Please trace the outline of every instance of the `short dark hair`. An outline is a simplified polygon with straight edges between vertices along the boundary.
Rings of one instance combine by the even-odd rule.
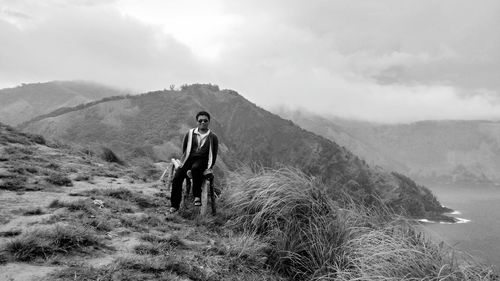
[[[209,121],[210,121],[210,114],[208,112],[204,111],[201,111],[197,113],[196,116],[196,120],[198,120],[198,117],[201,116],[207,116]]]

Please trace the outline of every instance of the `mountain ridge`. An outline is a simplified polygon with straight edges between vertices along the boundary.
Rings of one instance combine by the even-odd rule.
[[[208,110],[212,115],[211,129],[218,135],[221,142],[221,154],[217,164],[220,176],[226,171],[236,169],[240,163],[256,163],[263,167],[292,166],[321,179],[332,186],[332,196],[337,192],[350,192],[359,200],[370,201],[379,196],[395,209],[406,210],[406,205],[417,206],[411,213],[416,216],[435,215],[445,210],[427,189],[412,182],[402,181],[400,177],[382,171],[369,168],[361,159],[332,141],[303,129],[293,123],[261,108],[250,102],[233,90],[221,90],[215,85],[194,84],[177,91],[172,90],[156,91],[134,96],[100,102],[82,109],[76,109],[62,114],[25,124],[24,130],[82,145],[100,144],[108,146],[119,153],[124,159],[134,159],[138,158],[168,161],[172,157],[180,157],[180,144],[182,136],[188,128],[195,126],[194,116],[198,110]],[[409,192],[410,189],[418,192]]]
[[[116,89],[93,82],[81,81],[50,81],[52,82],[23,84],[13,88],[0,89],[0,121],[10,125],[17,125],[39,115],[45,114],[62,107],[69,107],[110,96],[122,95],[126,93],[125,91]]]
[[[500,122],[491,120],[432,120],[403,124],[382,124],[351,122],[337,118],[328,118],[309,113],[293,111],[275,110],[279,115],[292,120],[304,128],[341,143],[372,165],[406,174],[422,182],[440,184],[490,186],[500,184],[500,176],[497,172],[500,168]]]

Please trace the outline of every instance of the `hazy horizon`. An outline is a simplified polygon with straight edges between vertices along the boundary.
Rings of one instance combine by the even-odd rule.
[[[279,107],[302,110],[318,114],[367,121],[387,123],[405,123],[424,120],[500,120],[500,34],[494,26],[500,26],[500,2],[490,0],[477,3],[447,0],[441,1],[318,1],[313,2],[276,0],[270,1],[155,1],[110,0],[104,1],[82,0],[18,1],[0,0],[0,33],[3,42],[0,46],[0,88],[14,87],[21,84],[61,80],[85,80],[139,92],[168,89],[171,84],[215,83],[222,89],[234,89],[251,101],[267,109]]]

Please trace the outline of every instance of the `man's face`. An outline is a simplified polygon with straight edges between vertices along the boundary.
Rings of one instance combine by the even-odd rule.
[[[199,115],[197,119],[198,125],[198,130],[203,130],[201,131],[207,130],[210,122],[207,116],[203,115]]]

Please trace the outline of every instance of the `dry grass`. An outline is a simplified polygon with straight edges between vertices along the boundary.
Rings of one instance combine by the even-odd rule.
[[[348,198],[329,198],[325,192],[326,187],[318,181],[305,175],[298,170],[283,169],[275,171],[261,171],[255,174],[246,170],[233,176],[225,193],[224,202],[232,215],[231,220],[234,228],[256,235],[270,246],[268,263],[281,273],[295,280],[498,280],[491,269],[469,261],[458,262],[450,253],[427,239],[424,235],[418,232],[408,223],[393,215],[381,204],[368,208],[355,204]]]
[[[38,259],[47,259],[58,254],[68,254],[84,250],[88,247],[99,247],[103,246],[101,240],[91,231],[81,227],[61,224],[57,224],[47,228],[40,228],[24,234],[7,243],[5,246],[4,252],[15,261],[32,261]]]
[[[155,197],[147,195],[132,191],[126,188],[118,188],[114,189],[108,189],[104,190],[96,189],[92,189],[84,194],[88,196],[93,196],[110,197],[112,198],[130,202],[135,204],[139,207],[143,209],[147,208],[151,208],[160,206],[164,204],[160,198]]]
[[[454,253],[452,249],[445,247],[443,243],[436,245],[421,233],[416,231],[408,222],[403,221],[396,224],[388,225],[384,228],[371,230],[350,241],[347,246],[350,250],[350,266],[338,272],[335,280],[455,280],[497,280],[498,276],[489,268],[481,266]]]

